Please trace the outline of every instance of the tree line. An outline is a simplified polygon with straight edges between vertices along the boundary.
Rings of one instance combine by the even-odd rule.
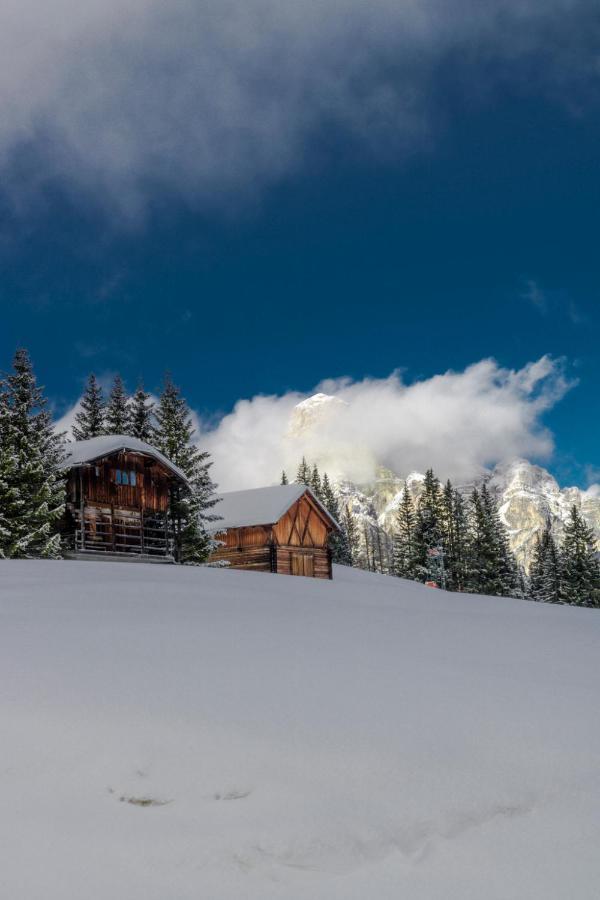
[[[500,516],[497,502],[485,483],[465,497],[448,480],[443,487],[431,468],[425,475],[420,496],[415,501],[406,487],[402,492],[392,534],[365,520],[359,525],[348,503],[340,510],[340,499],[326,473],[321,475],[316,465],[309,465],[304,457],[298,468],[295,482],[308,484],[340,525],[343,535],[332,539],[345,547],[343,554],[334,551],[334,561],[441,587],[453,591],[502,596],[519,596],[538,601],[600,607],[600,565],[593,531],[585,522],[575,504],[571,509],[561,545],[556,544],[549,521],[537,540],[528,578],[511,551],[508,531]],[[281,483],[288,483],[285,471]]]
[[[55,433],[42,388],[38,386],[29,355],[25,349],[18,349],[14,356],[12,370],[0,380],[0,558],[40,557],[57,558],[64,552],[59,525],[65,512],[65,477],[63,465],[68,448],[63,436]],[[154,404],[140,383],[131,398],[127,394],[122,378],[117,375],[106,400],[95,376],[90,375],[71,431],[77,441],[113,434],[132,436],[152,444],[183,472],[188,486],[178,483],[171,490],[168,515],[174,555],[177,561],[190,564],[205,562],[214,544],[209,524],[219,518],[214,509],[217,499],[210,473],[212,462],[208,453],[200,451],[195,444],[191,412],[179,389],[167,374],[158,402]]]

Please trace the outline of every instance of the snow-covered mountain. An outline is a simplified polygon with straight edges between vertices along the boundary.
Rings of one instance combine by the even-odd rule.
[[[555,536],[560,540],[572,505],[576,505],[589,525],[593,527],[600,542],[600,494],[583,491],[576,487],[561,488],[555,479],[547,470],[524,459],[517,459],[508,463],[499,464],[493,470],[481,470],[471,482],[455,485],[466,495],[476,486],[486,482],[493,491],[498,501],[502,518],[508,528],[512,548],[519,562],[528,570],[537,535],[550,518]],[[314,460],[325,469],[332,469],[335,475],[341,499],[348,504],[361,524],[378,525],[390,536],[394,529],[396,512],[406,485],[414,500],[419,497],[424,476],[416,471],[405,476],[378,465],[375,477],[371,482],[360,483],[345,479],[343,475],[345,460],[336,457],[336,448],[324,454],[321,446],[321,456]],[[314,432],[331,421],[331,411],[342,402],[329,395],[319,393],[298,404],[293,413],[289,434],[298,441],[299,454],[307,447],[309,453]]]

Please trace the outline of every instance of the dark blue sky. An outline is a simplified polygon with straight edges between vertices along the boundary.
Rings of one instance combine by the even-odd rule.
[[[141,375],[149,389],[158,389],[164,369],[170,369],[193,406],[206,416],[229,410],[237,399],[263,392],[308,391],[325,376],[385,376],[400,367],[407,382],[494,356],[502,366],[518,368],[544,354],[564,358],[567,374],[579,383],[544,418],[556,436],[557,452],[552,467],[561,480],[583,484],[599,464],[600,280],[598,245],[600,230],[600,116],[593,96],[584,109],[508,87],[482,102],[468,103],[448,92],[443,128],[411,154],[359,154],[334,130],[322,134],[323,147],[305,166],[228,210],[198,205],[192,212],[166,191],[157,191],[148,211],[131,225],[113,221],[103,210],[57,185],[24,214],[5,205],[0,245],[2,321],[0,359],[5,368],[16,345],[28,346],[40,377],[59,413],[76,400],[87,372],[121,372],[131,387]]]

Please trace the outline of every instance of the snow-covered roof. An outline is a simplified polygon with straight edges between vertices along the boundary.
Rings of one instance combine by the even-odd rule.
[[[215,533],[238,527],[275,524],[304,493],[308,494],[327,519],[337,528],[339,527],[325,507],[305,484],[288,484],[223,493],[220,497],[220,501],[215,508],[215,513],[221,518],[212,525]]]
[[[124,435],[104,435],[89,439],[66,444],[66,457],[62,467],[67,469],[89,463],[104,457],[120,451],[129,451],[141,453],[151,457],[161,463],[176,476],[187,483],[187,479],[184,473],[157,449],[151,445],[135,437]]]

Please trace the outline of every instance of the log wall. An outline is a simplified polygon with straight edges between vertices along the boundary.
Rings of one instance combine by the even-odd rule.
[[[107,505],[125,509],[142,509],[148,511],[165,512],[169,504],[169,487],[173,477],[169,471],[152,458],[129,452],[122,452],[70,471],[67,489],[68,501],[77,505],[81,503],[80,490],[80,477],[83,488],[83,496],[86,504],[95,505]],[[134,471],[136,475],[136,486],[117,484],[116,479],[117,468],[128,473]]]

